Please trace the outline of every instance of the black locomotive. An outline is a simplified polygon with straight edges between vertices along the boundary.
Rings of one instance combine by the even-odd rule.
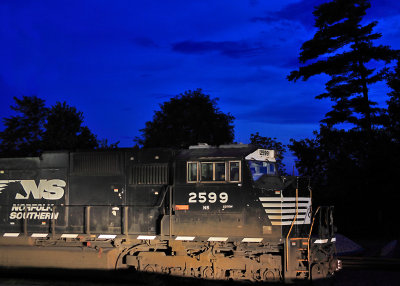
[[[335,238],[331,206],[312,209],[312,193],[307,180],[299,177],[282,177],[277,174],[274,151],[241,144],[215,147],[200,144],[185,150],[161,149],[121,149],[106,151],[76,152],[45,152],[40,157],[0,159],[0,265],[12,267],[45,267],[107,269],[132,267],[138,270],[204,278],[260,280],[267,281],[321,278],[331,275],[339,266],[335,254]]]

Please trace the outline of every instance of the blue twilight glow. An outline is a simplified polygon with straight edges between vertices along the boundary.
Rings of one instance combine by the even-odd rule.
[[[314,96],[322,92],[324,87],[324,76],[316,77],[306,82],[290,83],[286,80],[287,74],[298,66],[297,59],[301,44],[314,34],[312,8],[324,1],[319,0],[245,1],[220,0],[164,1],[159,0],[145,1],[66,1],[62,0],[36,1],[1,0],[0,5],[0,77],[1,117],[10,116],[9,105],[13,103],[12,96],[36,94],[51,105],[58,101],[66,101],[84,113],[86,125],[101,138],[108,138],[110,142],[121,141],[120,147],[133,146],[133,139],[163,101],[186,90],[200,88],[212,96],[220,98],[219,105],[223,112],[229,112],[236,117],[235,124],[236,141],[247,143],[250,134],[258,131],[263,136],[275,137],[286,144],[292,138],[310,137],[329,108],[331,102],[314,100]],[[375,31],[384,34],[380,42],[396,48],[400,47],[400,1],[374,0],[365,21],[378,20],[379,24]],[[380,85],[371,91],[372,99],[384,105],[386,88]]]

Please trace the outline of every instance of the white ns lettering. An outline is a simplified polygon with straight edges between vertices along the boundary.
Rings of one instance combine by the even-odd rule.
[[[40,180],[38,187],[34,180],[20,180],[21,184],[26,194],[24,195],[17,193],[15,199],[28,199],[31,193],[34,199],[38,199],[57,200],[62,198],[64,194],[64,187],[66,186],[66,182],[62,180],[56,179],[50,180]]]
[[[221,192],[218,197],[217,194],[215,192],[211,192],[207,194],[206,192],[199,192],[198,194],[194,192],[190,192],[192,193],[189,193],[189,198],[188,202],[191,203],[206,203],[207,201],[210,203],[216,203],[218,199],[220,203],[224,203],[228,202],[228,194],[225,192]]]

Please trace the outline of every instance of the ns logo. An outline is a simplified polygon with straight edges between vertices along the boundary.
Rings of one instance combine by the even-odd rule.
[[[28,199],[32,194],[32,198],[37,199],[56,200],[61,199],[64,195],[64,187],[66,186],[66,182],[64,180],[56,179],[46,180],[48,179],[41,179],[37,185],[35,180],[0,180],[0,195],[4,189],[4,191],[8,191],[11,189],[18,189],[18,193],[16,193],[15,199],[24,200]],[[22,190],[25,193],[21,195]],[[20,189],[21,185],[23,190]]]

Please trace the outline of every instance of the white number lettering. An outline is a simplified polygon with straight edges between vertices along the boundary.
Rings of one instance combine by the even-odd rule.
[[[200,192],[198,195],[199,199],[199,203],[205,203],[207,200],[207,196],[206,198],[207,193],[205,192]]]
[[[225,192],[221,192],[219,196],[221,204],[222,203],[226,203],[228,200],[228,194]]]
[[[196,192],[193,192],[189,193],[189,203],[198,203],[196,202],[202,203],[202,204],[207,202],[207,198],[209,203],[216,203],[218,199],[218,197],[216,193],[215,192],[211,192],[207,194],[206,192],[194,193]],[[223,192],[219,194],[219,201],[220,203],[224,203],[228,202],[228,194],[225,192]]]
[[[196,203],[196,200],[197,194],[193,192],[192,192],[190,193],[189,194],[189,203]]]
[[[211,203],[215,203],[217,199],[217,197],[216,193],[212,192],[211,191],[208,195],[209,201]]]

